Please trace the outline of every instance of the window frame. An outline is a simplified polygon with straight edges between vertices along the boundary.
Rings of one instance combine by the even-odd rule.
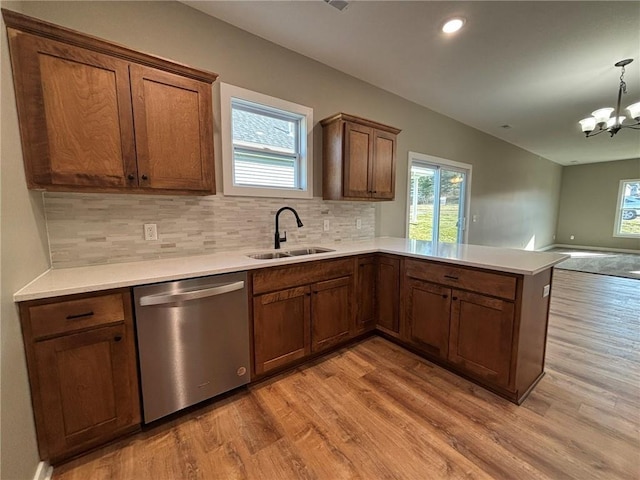
[[[223,194],[231,196],[246,196],[288,198],[313,198],[313,109],[309,107],[228,84],[220,83],[221,111],[222,160],[223,172]],[[299,117],[298,146],[298,152],[290,156],[297,156],[295,169],[299,184],[299,188],[289,188],[260,186],[238,185],[234,184],[234,146],[232,124],[232,112],[234,99],[240,104],[244,104],[259,114],[264,113],[275,118],[279,116]],[[247,147],[247,151],[252,150],[251,146]],[[258,148],[257,151],[269,151]]]
[[[640,177],[635,179],[620,179],[619,184],[618,192],[616,200],[616,209],[615,213],[614,226],[613,237],[622,238],[640,238],[640,233],[636,234],[632,233],[619,233],[622,226],[622,213],[624,201],[624,188],[625,184],[630,183],[640,183]]]

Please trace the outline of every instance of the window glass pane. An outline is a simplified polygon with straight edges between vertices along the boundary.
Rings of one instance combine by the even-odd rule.
[[[299,120],[269,115],[267,112],[262,113],[258,112],[254,109],[233,104],[232,117],[233,138],[234,144],[252,145],[256,147],[269,147],[275,150],[284,152],[293,153],[297,152],[297,135]]]
[[[620,215],[621,215],[618,234],[627,235],[640,235],[640,181],[630,181],[622,183],[621,194],[622,192]]]
[[[459,241],[461,231],[460,227],[463,208],[462,201],[462,189],[465,178],[465,173],[443,169],[441,170],[440,195],[439,236],[438,240],[441,242],[449,242],[454,243]]]
[[[433,241],[434,201],[434,182],[436,170],[431,168],[419,166],[412,164],[411,169],[410,196],[409,217],[410,221],[409,232],[409,238],[413,239]]]
[[[297,157],[286,156],[259,152],[244,151],[240,149],[234,149],[234,184],[238,185],[253,186],[261,186],[283,188],[296,188],[296,171]]]

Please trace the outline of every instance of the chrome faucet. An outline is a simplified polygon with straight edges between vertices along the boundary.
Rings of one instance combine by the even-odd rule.
[[[286,230],[284,235],[281,239],[279,232],[279,214],[285,210],[290,210],[295,216],[298,228],[302,227],[303,225],[295,209],[290,207],[286,206],[281,208],[277,212],[275,216],[275,240],[274,249],[280,249],[280,245],[282,242],[286,242]]]

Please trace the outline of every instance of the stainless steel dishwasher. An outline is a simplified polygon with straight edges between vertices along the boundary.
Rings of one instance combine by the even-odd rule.
[[[248,383],[250,378],[249,367],[250,360],[249,345],[248,302],[246,284],[246,272],[242,272],[138,287],[134,288],[134,295],[142,390],[144,422],[148,423],[186,407]]]

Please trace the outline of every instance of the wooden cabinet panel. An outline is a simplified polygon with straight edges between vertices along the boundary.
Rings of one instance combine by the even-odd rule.
[[[48,185],[73,187],[79,186],[127,187],[127,175],[133,175],[137,177],[127,62],[92,51],[9,29],[15,83],[28,186],[32,188],[42,188]]]
[[[253,293],[256,294],[279,290],[313,283],[333,278],[337,278],[354,274],[354,262],[353,258],[341,258],[343,259],[310,262],[291,266],[273,267],[262,269],[254,273],[253,278]]]
[[[396,135],[384,131],[376,130],[374,134],[374,143],[372,164],[370,170],[370,189],[373,198],[390,200],[394,198],[395,194],[396,149]]]
[[[453,287],[499,297],[511,300],[515,299],[517,281],[514,275],[477,270],[449,265],[439,262],[432,262],[407,259],[405,265],[407,276]]]
[[[389,126],[344,113],[340,113],[320,121],[323,128],[323,198],[327,200],[392,200],[395,194],[396,137],[400,130]]]
[[[130,69],[140,186],[158,189],[190,190],[201,191],[211,190],[213,186],[213,170],[211,88],[208,84],[151,68],[131,64]]]
[[[399,333],[400,280],[400,263],[399,259],[383,256],[377,256],[377,326],[385,329],[391,332]]]
[[[213,124],[211,98],[211,84],[218,76],[174,63],[3,9],[9,40],[27,182],[29,188],[67,191],[206,194],[215,193],[213,149]]]
[[[377,271],[375,258],[372,254],[358,259],[357,281],[356,306],[357,310],[356,321],[356,332],[359,333],[369,330],[375,327],[376,315],[376,286],[377,280],[376,275]]]
[[[38,442],[41,458],[54,463],[104,443],[125,433],[139,428],[140,420],[139,392],[130,290],[125,288],[100,294],[83,294],[64,297],[59,300],[37,300],[20,304],[21,319],[31,387]],[[86,315],[90,311],[94,314]]]
[[[48,444],[49,458],[53,459],[61,457],[78,447],[87,445],[97,438],[107,439],[115,432],[139,421],[135,405],[137,401],[136,384],[129,374],[129,365],[136,360],[131,358],[124,324],[96,329],[87,332],[59,337],[36,343],[34,349],[43,413],[46,420],[46,436]]]
[[[261,374],[273,369],[284,366],[311,353],[310,344],[310,287],[305,286],[257,296],[253,298],[254,332],[254,348],[255,374]]]
[[[407,293],[406,298],[407,304],[405,309],[407,317],[408,341],[427,353],[446,359],[449,346],[449,337],[451,301],[451,292],[449,288],[409,278],[406,285]]]
[[[344,176],[343,195],[346,197],[366,197],[370,196],[371,185],[369,180],[370,176],[370,159],[373,154],[373,129],[350,122],[345,122],[344,127],[345,148],[344,163]]]
[[[467,292],[452,290],[451,329],[449,347],[449,360],[468,371],[500,386],[507,387],[509,382],[514,320],[514,304],[512,303]]]
[[[28,306],[32,335],[34,339],[67,333],[90,328],[124,321],[126,308],[125,302],[130,301],[128,296],[118,293],[113,294],[89,296],[72,300]]]
[[[349,337],[352,326],[351,302],[352,294],[352,277],[344,277],[317,283],[312,286],[312,316],[311,320],[312,326],[312,352],[316,352],[327,348]]]

